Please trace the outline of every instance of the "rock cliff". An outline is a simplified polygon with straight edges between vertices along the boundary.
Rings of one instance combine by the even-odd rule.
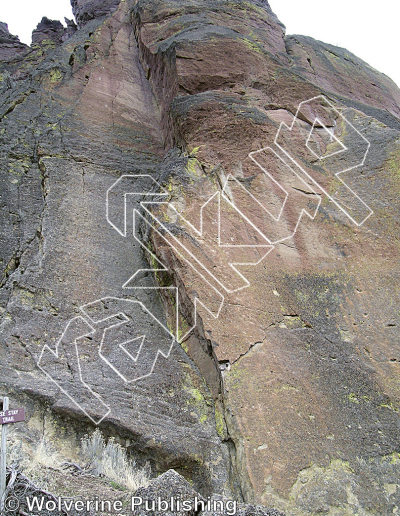
[[[8,29],[8,24],[0,22],[0,56],[1,60],[7,62],[11,61],[13,57],[19,55],[24,54],[28,50],[27,46],[20,42],[18,37],[11,34]]]
[[[149,460],[156,474],[175,468],[205,497],[215,494],[270,507],[294,516],[321,514],[395,514],[400,506],[400,410],[399,285],[400,91],[393,82],[345,50],[302,36],[288,36],[267,1],[185,0],[71,0],[78,30],[44,18],[33,34],[33,46],[27,47],[0,25],[0,135],[1,191],[0,300],[1,391],[27,407],[26,435],[43,430],[50,439],[68,441],[68,454],[74,456],[80,436],[98,423],[105,434],[116,436],[138,462]]]

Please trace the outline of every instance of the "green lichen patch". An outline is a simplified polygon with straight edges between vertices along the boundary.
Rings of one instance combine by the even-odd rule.
[[[185,387],[185,391],[189,394],[188,404],[197,414],[199,418],[199,422],[202,424],[205,424],[209,418],[210,414],[210,408],[211,404],[209,400],[207,400],[205,396],[200,389],[200,388],[193,385]]]
[[[400,147],[394,151],[389,157],[386,161],[385,166],[385,170],[387,170],[390,176],[394,181],[400,192]]]
[[[215,420],[216,428],[218,435],[222,438],[224,438],[225,434],[225,429],[224,418],[221,411],[218,406],[219,405],[216,405],[215,410]]]

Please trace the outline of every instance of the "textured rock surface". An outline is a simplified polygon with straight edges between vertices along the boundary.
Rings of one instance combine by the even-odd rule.
[[[207,516],[231,516],[235,514],[239,516],[285,516],[277,510],[249,504],[237,503],[237,501],[219,498],[219,499],[209,497],[206,499],[196,492],[186,480],[174,470],[169,470],[151,482],[149,486],[140,488],[136,491],[132,502],[135,506],[134,514],[138,516],[142,516],[146,514],[153,516],[182,516],[186,514],[190,516],[194,515]],[[164,501],[164,507],[162,504],[158,507],[159,500]],[[183,502],[187,502],[185,507]],[[203,509],[212,509],[210,511]]]
[[[366,92],[375,72],[366,66],[356,76],[339,54],[341,80],[336,78],[337,72],[317,63],[314,81],[303,80],[293,52],[287,54],[282,28],[255,4],[204,4],[193,2],[180,9],[177,3],[139,2],[136,6],[139,44],[155,91],[160,84],[159,78],[167,68],[176,85],[169,97],[160,89],[159,98],[168,100],[165,112],[171,104],[172,128],[164,123],[165,132],[174,142],[190,150],[189,160],[176,167],[166,164],[173,171],[172,197],[185,217],[198,222],[199,207],[218,191],[230,173],[241,180],[249,191],[278,214],[282,201],[271,183],[248,157],[250,153],[273,143],[280,121],[290,125],[300,102],[328,92],[330,97],[364,110],[367,115],[342,105],[341,112],[371,142],[371,148],[363,168],[345,175],[349,184],[375,213],[362,227],[351,223],[325,196],[314,220],[303,220],[294,238],[277,245],[261,266],[241,268],[251,285],[248,289],[225,295],[224,304],[217,320],[199,307],[206,336],[212,341],[217,359],[226,367],[224,374],[226,421],[229,435],[236,443],[237,465],[246,499],[256,499],[286,510],[290,514],[305,514],[331,510],[391,512],[398,503],[396,487],[387,495],[385,485],[396,486],[399,423],[398,412],[398,328],[397,259],[398,204],[395,191],[383,185],[397,184],[398,120],[398,89],[383,76],[377,87],[381,93],[367,106],[355,84],[363,79]],[[187,290],[189,301],[201,296],[211,307],[213,293],[176,253],[171,254],[164,239],[154,235],[154,245]],[[303,138],[310,129],[310,113],[303,112],[298,123],[298,134],[288,144],[327,192],[333,194],[340,185],[329,170],[340,170],[341,160],[330,162],[324,170],[312,166]],[[226,254],[197,236],[198,244],[206,251],[213,275],[226,280]],[[237,206],[258,228],[275,233],[266,213],[248,206],[251,199],[236,197]],[[348,148],[359,148],[358,133],[337,127],[337,134]],[[317,108],[316,113],[327,126],[339,126],[337,115]],[[297,221],[289,209],[284,214],[281,232]],[[225,231],[237,238],[238,222],[232,221]],[[189,319],[193,311],[187,299],[184,316]],[[323,54],[326,45],[312,44]],[[181,239],[185,247],[192,246],[186,238]],[[306,196],[312,191],[303,185]],[[290,182],[285,184],[294,195]]]
[[[1,176],[1,206],[2,216],[1,251],[2,368],[1,377],[9,389],[42,398],[45,403],[60,413],[79,418],[83,415],[79,408],[52,383],[36,365],[44,345],[55,348],[69,321],[80,313],[79,306],[107,296],[129,298],[121,287],[144,261],[141,252],[109,226],[105,217],[106,192],[122,173],[142,172],[153,173],[164,152],[159,126],[159,112],[149,84],[142,71],[132,28],[126,6],[105,23],[93,21],[56,50],[42,48],[38,57],[39,64],[19,61],[13,71],[16,78],[21,68],[30,67],[30,77],[16,83],[14,88],[3,93],[2,102],[1,167],[6,173]],[[216,433],[212,398],[197,369],[179,346],[174,344],[169,360],[159,358],[151,378],[127,384],[105,364],[97,352],[102,334],[101,327],[96,335],[79,343],[80,363],[74,357],[74,338],[88,333],[88,325],[81,325],[67,333],[59,348],[60,360],[53,359],[48,351],[45,366],[63,387],[83,405],[95,402],[89,410],[98,421],[104,414],[104,403],[113,409],[103,423],[106,433],[117,433],[131,440],[131,447],[139,456],[152,462],[154,471],[164,471],[171,466],[183,471],[206,493],[228,489],[228,452]],[[155,293],[141,296],[161,321],[165,318]],[[80,374],[85,383],[89,383],[103,400],[98,404],[83,387]],[[161,338],[157,324],[148,337]]]
[[[32,35],[32,44],[39,44],[44,41],[53,42],[56,44],[61,44],[63,40],[65,30],[63,26],[60,21],[54,21],[47,18],[43,17],[41,21],[33,32]]]
[[[74,15],[79,27],[83,26],[86,23],[90,20],[108,15],[115,11],[119,4],[121,0],[71,0],[72,7]]]
[[[199,511],[197,505],[197,501],[205,501],[203,497],[197,493],[185,479],[174,470],[169,470],[152,482],[147,488],[142,487],[135,492],[136,502],[138,505],[136,512],[138,516],[142,516],[150,511],[147,509],[152,507],[152,503],[156,503],[159,499],[170,502],[168,511],[160,505],[160,511],[157,506],[150,512],[155,516],[159,516],[163,514],[170,516],[174,515],[179,516],[186,514],[189,516],[195,516]],[[188,506],[186,511],[178,509],[179,505],[174,502],[174,506],[170,504],[171,496],[180,502],[185,500],[189,502]],[[146,501],[149,502],[148,508],[144,505]],[[140,498],[144,502],[141,504]]]
[[[400,91],[393,81],[379,72],[345,49],[316,41],[309,37],[295,35],[285,37],[285,45],[291,61],[291,69],[318,86],[322,91],[337,95],[338,99],[351,106],[377,118],[383,117],[384,113],[376,114],[371,108],[385,109],[390,113],[396,116],[397,120],[390,117],[383,120],[387,125],[395,124],[398,130],[398,119],[400,115]]]
[[[346,51],[300,36],[285,37],[284,28],[265,2],[209,0],[115,2],[72,2],[80,29],[61,45],[41,46],[0,65],[3,76],[0,118],[1,158],[1,309],[2,383],[4,392],[39,399],[62,418],[82,419],[81,410],[50,381],[36,365],[44,343],[54,349],[70,320],[83,315],[79,307],[107,296],[106,303],[95,306],[95,316],[123,313],[127,304],[110,298],[141,300],[163,323],[171,325],[177,311],[166,292],[172,284],[180,289],[180,336],[197,322],[196,329],[179,345],[175,342],[169,358],[159,358],[151,376],[129,384],[108,369],[98,353],[104,329],[100,322],[92,335],[79,326],[77,348],[68,331],[59,344],[64,354],[52,369],[59,383],[80,399],[90,417],[100,419],[104,407],[82,392],[81,372],[96,394],[114,409],[101,422],[102,430],[129,439],[132,452],[143,459],[150,459],[157,473],[174,467],[206,497],[213,492],[268,506],[294,516],[318,514],[394,514],[400,506],[399,251],[400,92],[392,82]],[[128,291],[121,288],[137,269],[149,268],[140,246],[112,229],[105,218],[106,191],[124,174],[150,174],[164,186],[170,202],[152,210],[157,219],[145,243],[169,271],[135,278],[143,290]],[[153,346],[168,346],[158,324],[148,331]],[[112,339],[105,345],[118,372],[128,365],[120,355],[112,355]],[[300,166],[290,171],[275,152],[287,159],[284,148]],[[195,231],[181,216],[199,229],[201,207],[215,196],[203,211],[203,235]],[[280,124],[293,125],[293,131],[283,130],[274,144]],[[243,263],[240,277],[228,263]],[[195,255],[202,274],[189,265]],[[363,163],[341,175],[344,183],[333,174]],[[135,191],[143,192],[142,180],[138,178]],[[233,250],[218,243],[248,247]],[[215,201],[229,178],[219,205]],[[256,509],[246,507],[243,514],[257,514]],[[218,240],[218,219],[223,226]],[[152,290],[157,283],[165,290]]]
[[[15,57],[22,54],[26,53],[28,49],[27,45],[20,42],[18,37],[10,34],[6,23],[0,22],[0,61],[11,61]]]
[[[256,506],[252,504],[238,504],[236,514],[238,516],[285,516],[281,512],[275,509],[269,509],[259,505]],[[232,514],[232,510],[228,507],[228,511],[219,511],[219,510],[212,512],[204,511],[199,514],[202,516],[228,516]]]

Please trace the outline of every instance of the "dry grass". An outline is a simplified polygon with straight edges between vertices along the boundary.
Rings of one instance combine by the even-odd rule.
[[[45,437],[42,437],[25,451],[22,447],[22,440],[12,442],[8,449],[7,463],[11,466],[17,469],[26,476],[30,478],[40,489],[49,490],[52,486],[52,475],[51,471],[55,469],[59,469],[62,459],[60,455]]]
[[[100,431],[97,428],[91,436],[85,436],[82,440],[82,451],[88,463],[91,473],[105,477],[124,487],[133,493],[140,487],[148,485],[150,480],[150,469],[149,464],[142,468],[137,467],[136,463],[128,458],[124,449],[111,438],[106,442]]]
[[[7,463],[17,469],[30,479],[41,489],[57,493],[58,489],[56,484],[57,472],[69,478],[68,465],[72,465],[78,475],[93,475],[109,481],[110,486],[119,489],[135,492],[138,488],[149,484],[151,471],[149,464],[144,467],[138,467],[134,460],[129,459],[124,448],[112,438],[105,440],[98,428],[90,436],[86,435],[81,441],[81,451],[82,463],[77,465],[69,462],[67,458],[63,456],[51,439],[41,436],[24,441],[20,438],[10,439],[10,445],[8,451]]]
[[[46,439],[42,438],[35,450],[33,456],[33,464],[39,464],[45,467],[50,467],[57,468],[60,464],[62,460],[61,456],[58,453]]]

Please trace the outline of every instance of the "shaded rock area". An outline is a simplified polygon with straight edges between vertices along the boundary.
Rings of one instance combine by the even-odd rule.
[[[25,47],[0,24],[0,350],[0,392],[27,408],[27,422],[21,425],[21,436],[39,427],[72,455],[81,434],[99,425],[105,436],[116,436],[138,463],[149,461],[158,479],[138,493],[150,497],[170,488],[207,499],[237,499],[241,515],[396,514],[400,507],[400,402],[399,293],[400,91],[392,81],[346,51],[303,36],[288,36],[266,1],[188,0],[71,0],[78,29],[43,19],[34,33],[35,46]],[[151,198],[151,207],[139,205]]]
[[[152,481],[147,488],[140,488],[135,492],[133,506],[136,506],[133,513],[138,516],[148,514],[152,516],[182,516],[186,514],[190,516],[230,516],[234,514],[241,516],[284,516],[284,514],[276,510],[250,504],[237,503],[237,501],[220,498],[209,497],[206,499],[196,492],[184,478],[173,470],[169,470],[156,479]],[[164,501],[164,507],[162,504],[158,507],[158,500]],[[155,510],[152,509],[152,504],[155,504]],[[146,507],[146,501],[150,503]],[[185,506],[182,502],[187,502]]]
[[[43,17],[41,21],[33,32],[32,35],[32,43],[33,45],[42,43],[44,41],[53,42],[58,45],[62,43],[64,36],[65,31],[64,27],[60,21],[54,21],[47,18]]]
[[[121,239],[105,218],[106,192],[121,174],[142,173],[156,174],[156,168],[164,154],[157,104],[142,70],[126,3],[124,8],[106,22],[91,22],[56,50],[41,48],[36,65],[31,61],[18,63],[13,75],[18,77],[19,67],[29,67],[29,78],[20,80],[2,98],[1,168],[8,171],[1,179],[2,232],[1,237],[1,289],[2,331],[2,378],[15,399],[20,392],[34,398],[39,396],[45,404],[64,416],[83,418],[88,426],[103,419],[104,433],[109,436],[116,432],[130,440],[131,449],[144,460],[150,459],[154,472],[162,472],[172,466],[183,471],[206,493],[220,490],[230,492],[228,448],[220,440],[216,430],[212,398],[198,369],[158,323],[148,335],[156,351],[159,345],[168,359],[160,357],[151,376],[136,383],[127,383],[104,362],[97,352],[107,323],[100,323],[94,337],[86,319],[79,319],[80,306],[109,297],[107,308],[115,313],[110,326],[123,322],[117,317],[131,293],[121,288],[137,268],[143,268],[144,256],[130,239]],[[151,290],[139,296],[159,321],[164,321],[163,309],[156,292]],[[43,367],[58,383],[53,383],[37,365],[45,345],[49,345],[43,356]],[[144,320],[139,303],[131,307],[137,311],[145,326],[154,323]],[[82,352],[76,361],[75,340],[79,336]],[[26,399],[28,421],[36,412]],[[96,396],[83,383],[95,386]],[[152,364],[150,355],[146,365],[149,374]],[[92,419],[84,415],[81,407],[86,408]],[[115,358],[123,363],[124,352]],[[57,350],[58,359],[49,349]],[[113,298],[120,300],[117,308]]]
[[[73,8],[73,13],[79,27],[81,27],[86,24],[90,20],[109,15],[114,12],[117,8],[121,1],[122,0],[71,0],[72,10]]]
[[[74,20],[71,20],[65,17],[64,19],[66,24],[67,24],[67,28],[64,35],[64,40],[65,40],[72,36],[77,30],[77,25],[76,25]]]
[[[8,29],[8,25],[6,23],[0,22],[0,60],[6,62],[12,60],[16,56],[21,55],[26,53],[28,49],[28,46],[20,42],[18,37],[11,34]]]
[[[16,510],[28,512],[29,508],[26,501],[27,496],[30,499],[34,497],[42,498],[43,496],[44,503],[49,502],[57,504],[57,499],[52,495],[40,489],[23,474],[14,469],[8,468],[7,470],[5,499],[12,499],[13,501],[17,500],[18,507],[11,505],[11,507],[5,506],[1,513],[4,516],[14,515]],[[49,515],[53,511],[48,511],[44,509],[40,513],[46,516]],[[62,516],[66,515],[67,513],[63,511]]]

